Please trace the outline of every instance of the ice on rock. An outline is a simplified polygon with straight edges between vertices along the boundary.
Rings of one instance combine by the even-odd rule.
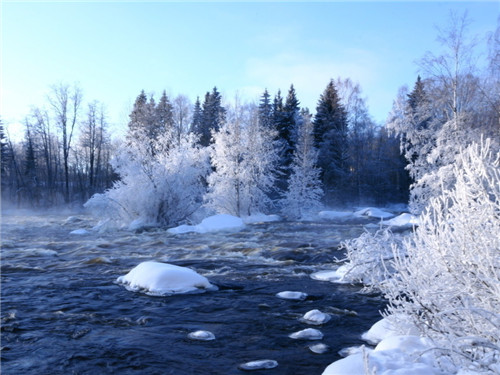
[[[402,227],[406,227],[417,226],[421,223],[419,217],[408,213],[404,213],[400,215],[389,220],[383,221],[382,224],[389,226]]]
[[[361,216],[373,218],[384,219],[388,219],[394,217],[395,215],[391,213],[377,208],[369,207],[368,208],[364,208],[359,210],[354,213],[355,216]]]
[[[316,272],[311,274],[310,277],[315,280],[324,281],[328,281],[334,283],[349,283],[344,280],[345,275],[350,271],[350,265],[344,264],[339,267],[335,270],[325,270]]]
[[[320,331],[316,329],[310,328],[308,328],[297,332],[295,332],[289,335],[290,338],[300,340],[321,340],[323,337],[323,333]]]
[[[277,297],[282,299],[293,300],[301,301],[306,299],[308,295],[306,293],[294,291],[284,291],[276,294]]]
[[[251,371],[265,369],[270,369],[274,368],[278,366],[278,362],[274,360],[264,359],[262,360],[257,360],[244,363],[238,366],[240,370]]]
[[[321,343],[316,343],[318,344],[313,344],[308,346],[309,350],[314,353],[319,354],[323,354],[327,352],[330,348],[328,345]]]
[[[206,341],[208,341],[215,340],[215,336],[212,332],[204,330],[197,330],[199,331],[195,331],[188,334],[188,337],[193,340]]]
[[[304,315],[301,319],[301,321],[308,324],[315,325],[319,325],[323,324],[327,322],[331,319],[331,315],[321,312],[320,310],[314,309],[315,310],[311,310]]]
[[[198,292],[209,290],[216,290],[217,288],[210,283],[208,279],[189,268],[177,266],[171,264],[152,261],[147,261],[141,263],[125,275],[118,278],[117,282],[124,285],[128,289],[134,291],[144,290],[147,294],[156,295],[165,295],[185,293]]]
[[[70,232],[71,235],[85,235],[90,234],[88,233],[90,232],[85,229],[77,229]]]

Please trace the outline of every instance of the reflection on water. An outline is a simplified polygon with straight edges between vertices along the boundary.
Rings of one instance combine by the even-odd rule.
[[[121,231],[111,233],[69,234],[76,229],[91,230],[97,220],[83,214],[67,220],[67,215],[24,215],[5,213],[2,218],[2,352],[2,374],[97,374],[101,373],[140,374],[241,374],[239,364],[260,359],[278,360],[278,367],[254,372],[274,374],[320,374],[329,363],[339,358],[338,351],[347,346],[362,344],[359,335],[378,319],[383,302],[379,297],[356,294],[358,287],[334,284],[312,280],[309,273],[331,267],[332,260],[343,256],[337,248],[342,239],[358,236],[363,230],[361,223],[324,222],[308,223],[272,223],[249,225],[245,230],[236,233],[171,235],[159,230],[140,233]],[[114,282],[143,260],[156,260],[192,268],[220,287],[219,291],[201,294],[154,297],[128,291]],[[325,337],[320,341],[330,349],[324,354],[313,353],[308,347],[319,342],[289,339],[290,334],[310,327],[300,318],[314,308],[333,315],[325,325],[315,326]],[[276,294],[284,290],[305,292],[309,296],[301,302],[277,298]],[[216,341],[193,341],[187,335],[197,329],[215,333]],[[345,309],[358,312],[346,314]]]

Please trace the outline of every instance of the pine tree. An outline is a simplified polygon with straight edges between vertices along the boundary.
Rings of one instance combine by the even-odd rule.
[[[318,165],[322,170],[322,179],[324,186],[327,200],[339,203],[345,196],[345,186],[349,175],[348,164],[348,129],[347,112],[342,104],[333,80],[331,80],[319,100],[314,121],[314,135],[315,145],[319,151],[318,160]]]

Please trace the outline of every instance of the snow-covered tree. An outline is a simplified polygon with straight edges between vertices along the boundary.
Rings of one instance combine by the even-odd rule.
[[[318,152],[314,146],[313,125],[310,114],[306,111],[301,112],[302,119],[298,134],[298,139],[291,166],[291,173],[288,182],[288,188],[281,202],[283,214],[292,219],[299,219],[314,211],[320,210],[321,205],[320,201],[323,195],[323,191],[321,186],[320,171],[316,164],[317,162]]]
[[[230,214],[238,216],[245,216],[266,211],[271,203],[268,194],[274,185],[277,156],[273,140],[275,136],[273,131],[260,125],[256,107],[243,106],[236,104],[235,109],[228,114],[228,120],[219,131],[213,133],[214,144],[211,153],[211,159],[214,170],[208,177],[209,188],[205,197],[206,205],[217,212]]]
[[[103,213],[112,219],[124,223],[129,223],[135,220],[139,220],[144,223],[166,227],[174,226],[186,220],[201,206],[204,191],[203,179],[207,174],[209,169],[208,156],[206,150],[197,146],[195,136],[191,134],[182,136],[180,142],[176,142],[177,134],[171,129],[159,137],[157,141],[153,143],[154,152],[150,152],[151,142],[145,131],[134,131],[135,137],[129,139],[112,162],[113,166],[121,178],[113,186],[103,194],[95,194],[84,206],[95,209],[102,209]]]
[[[500,248],[500,154],[497,148],[492,149],[490,139],[480,144],[473,144],[458,154],[452,172],[456,182],[451,189],[444,189],[439,196],[433,198],[421,217],[420,225],[399,251],[395,247],[395,260],[396,275],[381,285],[390,302],[389,313],[394,315],[403,314],[410,317],[422,335],[432,338],[440,355],[448,357],[454,365],[476,371],[498,373],[500,356]]]

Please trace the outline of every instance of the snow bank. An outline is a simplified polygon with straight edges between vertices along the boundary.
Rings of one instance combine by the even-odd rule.
[[[196,292],[208,290],[216,290],[217,288],[210,283],[205,277],[200,275],[191,269],[170,264],[151,261],[147,261],[141,263],[130,271],[128,274],[118,277],[117,283],[122,284],[128,289],[134,291],[144,290],[147,294],[154,295],[165,295]]]
[[[378,208],[368,207],[367,208],[363,208],[355,212],[354,211],[354,216],[362,217],[366,217],[382,219],[388,219],[394,217],[395,215],[391,213]]]
[[[218,214],[220,215],[211,216],[203,220],[200,224],[196,225],[182,225],[174,228],[168,229],[168,232],[174,234],[180,234],[192,232],[204,234],[205,233],[221,231],[233,231],[240,230],[244,228],[245,224],[241,218],[230,215],[224,214]]]
[[[420,221],[419,222],[419,217],[413,215],[408,213],[404,213],[387,221],[383,221],[382,224],[389,226],[396,226],[400,227],[409,226],[418,226]]]

